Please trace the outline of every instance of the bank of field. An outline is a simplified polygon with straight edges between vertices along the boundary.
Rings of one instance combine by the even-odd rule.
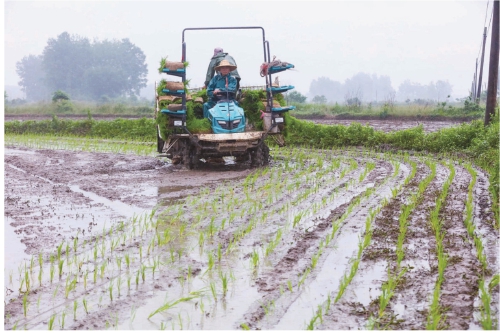
[[[90,119],[85,122],[6,123],[5,147],[14,151],[6,155],[7,203],[13,207],[10,219],[28,222],[20,207],[42,205],[45,197],[67,193],[84,188],[88,200],[115,194],[112,190],[115,181],[133,173],[136,177],[120,183],[120,193],[142,193],[159,179],[173,183],[167,200],[142,201],[145,213],[99,225],[84,235],[73,231],[72,237],[57,237],[7,274],[5,316],[5,329],[139,329],[487,329],[498,328],[498,181],[498,119],[490,128],[474,122],[428,134],[419,128],[390,133],[378,132],[367,126],[315,125],[288,117],[287,148],[272,147],[269,167],[243,171],[229,166],[224,171],[172,169],[154,157],[155,143],[145,139],[148,120],[128,126],[122,120],[105,124]],[[97,203],[65,202],[69,207],[83,211]],[[27,192],[23,182],[15,183],[16,176],[32,188],[48,188],[37,203],[40,191]],[[82,129],[79,137],[59,137],[69,127]],[[206,183],[213,174],[227,173],[228,179]],[[97,138],[104,125],[117,135]],[[129,198],[125,195],[120,202],[137,205],[138,196]],[[122,145],[131,147],[126,151],[112,151]],[[36,223],[50,220],[39,215]],[[15,153],[24,146],[29,153]]]

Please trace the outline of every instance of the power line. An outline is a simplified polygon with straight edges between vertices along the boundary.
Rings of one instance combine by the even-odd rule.
[[[494,8],[492,8],[491,15],[490,14],[490,19],[488,27],[488,32],[491,24],[491,23],[493,15]]]
[[[490,0],[488,0],[486,9],[485,16],[484,26],[486,26],[486,20],[488,11],[489,1]]]
[[[483,27],[487,26],[486,25],[486,20],[488,17],[488,7],[490,4],[490,0],[488,0],[488,1],[486,4],[486,10],[484,13],[484,22]],[[479,44],[479,50],[477,53],[477,54],[476,58],[479,58],[479,52],[480,54],[483,46],[483,41],[481,38],[481,42]],[[486,32],[487,34],[490,28],[488,24],[488,30],[487,28]],[[490,16],[490,25],[491,23],[491,14]],[[493,14],[493,10],[491,13]]]

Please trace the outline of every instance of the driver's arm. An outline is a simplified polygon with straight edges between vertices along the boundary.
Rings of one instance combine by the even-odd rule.
[[[210,98],[212,98],[214,93],[215,85],[215,77],[211,79],[207,87],[207,96]]]

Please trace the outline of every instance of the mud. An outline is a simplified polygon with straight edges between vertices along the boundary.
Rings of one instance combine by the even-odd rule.
[[[331,125],[349,125],[352,123],[359,123],[364,126],[368,126],[372,127],[376,130],[382,131],[386,133],[401,130],[422,126],[425,133],[435,132],[443,128],[458,126],[462,123],[471,121],[467,119],[461,120],[423,120],[412,118],[414,119],[340,119],[336,118],[332,119],[325,118],[309,119],[305,118],[302,120],[307,120],[318,124]]]
[[[366,328],[370,317],[377,313],[382,284],[388,279],[388,268],[394,269],[399,229],[398,221],[401,210],[430,171],[423,158],[394,155],[389,158],[371,151],[357,150],[310,151],[288,148],[271,150],[272,162],[268,168],[255,169],[232,163],[203,165],[200,170],[189,170],[159,158],[120,154],[28,149],[14,146],[5,148],[5,196],[4,329],[59,329],[301,329],[309,327],[332,330]],[[410,217],[404,246],[405,256],[402,267],[410,267],[400,281],[380,323],[390,329],[425,329],[427,311],[437,276],[436,241],[429,223],[429,214],[449,173],[442,161],[436,160],[437,173]],[[471,177],[463,167],[456,165],[456,173],[447,200],[440,213],[447,236],[444,246],[449,259],[440,299],[446,318],[443,329],[463,329],[480,327],[477,280],[483,273],[464,225],[465,202]],[[498,231],[493,227],[487,176],[478,169],[478,177],[474,192],[474,222],[483,238],[489,267],[487,280],[498,271]],[[372,235],[369,246],[362,251],[357,270],[343,292],[339,289],[357,257],[359,244],[368,232]],[[492,293],[493,319],[498,319],[497,287]],[[417,174],[408,184],[404,183],[412,168],[410,161],[417,164]],[[371,227],[366,221],[377,209]]]

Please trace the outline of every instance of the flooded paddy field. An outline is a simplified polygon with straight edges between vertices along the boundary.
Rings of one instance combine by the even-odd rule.
[[[369,126],[375,129],[386,133],[391,132],[413,128],[421,125],[425,133],[435,132],[441,129],[460,125],[460,124],[469,121],[455,120],[451,119],[445,120],[420,120],[416,119],[412,120],[404,119],[350,119],[322,118],[313,118],[309,119],[305,118],[300,118],[317,124],[330,125],[343,125],[347,126],[353,123],[359,123],[364,126]]]
[[[295,148],[272,148],[270,166],[254,170],[229,160],[220,164],[207,164],[196,170],[189,170],[157,157],[128,154],[28,148],[9,144],[4,151],[5,180],[4,269],[4,329],[277,329],[479,329],[498,326],[498,235],[491,206],[487,175],[474,165],[441,157],[382,153],[360,149],[338,150],[307,150]]]

